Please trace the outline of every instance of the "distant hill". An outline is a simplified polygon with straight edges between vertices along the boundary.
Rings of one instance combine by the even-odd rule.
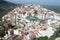
[[[50,5],[43,5],[43,7],[51,10],[57,13],[60,13],[60,6]]]
[[[0,0],[0,21],[2,17],[3,16],[7,13],[13,9],[18,6],[21,6],[13,3],[7,2],[3,0],[2,1]]]

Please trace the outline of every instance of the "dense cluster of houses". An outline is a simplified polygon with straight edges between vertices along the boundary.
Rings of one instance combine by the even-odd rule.
[[[11,37],[11,35],[19,35],[20,38],[21,38],[21,40],[30,40],[34,38],[42,37],[43,36],[44,37],[44,36],[48,36],[50,38],[53,35],[55,30],[56,30],[56,28],[58,28],[60,24],[60,15],[55,13],[54,11],[49,10],[40,6],[40,5],[34,5],[34,4],[33,5],[22,5],[21,7],[18,7],[8,13],[6,15],[2,17],[2,22],[6,21],[12,24],[12,25],[16,25],[17,29],[10,29],[8,30],[8,35],[9,35],[9,37],[7,35],[5,36],[7,40],[8,38]],[[6,36],[7,36],[7,37]],[[22,37],[22,38],[21,37]]]

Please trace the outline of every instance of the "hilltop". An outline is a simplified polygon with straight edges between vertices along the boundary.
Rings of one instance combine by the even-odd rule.
[[[7,24],[5,25],[8,29],[10,29],[10,30],[14,30],[14,35],[18,35],[19,38],[21,38],[21,40],[31,40],[35,38],[44,37],[47,36],[48,38],[51,38],[51,36],[53,36],[53,35],[55,36],[54,34],[57,28],[59,28],[60,27],[60,14],[58,14],[53,11],[50,10],[42,7],[42,6],[39,5],[36,5],[36,4],[30,4],[30,5],[22,5],[21,7],[17,7],[11,11],[6,14],[6,15],[3,16],[2,19],[3,24]],[[12,29],[10,29],[11,27]],[[16,28],[15,30],[14,28]],[[7,25],[7,26],[6,25]],[[9,30],[8,30],[9,31]],[[11,37],[11,36],[10,36]],[[9,38],[9,37],[8,38]],[[39,40],[40,40],[40,39]]]

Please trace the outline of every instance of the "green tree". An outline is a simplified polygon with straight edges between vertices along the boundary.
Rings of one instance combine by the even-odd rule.
[[[42,19],[37,18],[39,17],[33,16],[28,16],[25,18],[31,21],[40,21],[40,22],[44,20]]]
[[[55,40],[50,38],[49,39],[46,35],[45,37],[41,37],[33,39],[31,40]]]
[[[54,39],[58,37],[60,37],[60,25],[59,28],[57,28],[54,34],[51,38]]]
[[[15,26],[16,25],[8,24],[8,28],[14,28]]]
[[[2,26],[2,22],[0,20],[0,28]]]
[[[4,37],[5,34],[4,30],[0,30],[0,36],[1,40],[3,36]]]

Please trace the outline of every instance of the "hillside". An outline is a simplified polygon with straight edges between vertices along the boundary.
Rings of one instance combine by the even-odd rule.
[[[17,4],[13,4],[14,3],[6,2],[6,1],[0,1],[0,21],[3,15],[4,16],[8,12],[10,11],[16,7],[19,6]],[[20,6],[20,5],[19,5]]]
[[[60,27],[60,14],[55,13],[54,11],[51,11],[51,10],[42,7],[42,6],[39,5],[36,5],[36,4],[30,4],[30,5],[22,5],[21,7],[17,7],[11,11],[9,13],[2,17],[2,22],[8,23],[6,25],[9,25],[7,26],[8,29],[12,28],[11,30],[17,30],[17,31],[14,31],[14,33],[15,35],[19,35],[20,37],[19,38],[21,38],[21,40],[32,40],[33,39],[33,40],[54,40],[55,38],[60,37],[60,31],[59,30],[60,28],[59,28]],[[37,38],[37,39],[34,39],[34,38]],[[18,34],[16,34],[17,32]],[[16,40],[18,40],[17,38]],[[47,37],[44,37],[47,36]],[[55,32],[55,31],[57,31]],[[59,28],[59,29],[58,28]],[[57,29],[58,29],[58,30]],[[23,35],[23,36],[22,35]],[[27,36],[28,35],[28,36]],[[11,38],[10,38],[11,39]]]

